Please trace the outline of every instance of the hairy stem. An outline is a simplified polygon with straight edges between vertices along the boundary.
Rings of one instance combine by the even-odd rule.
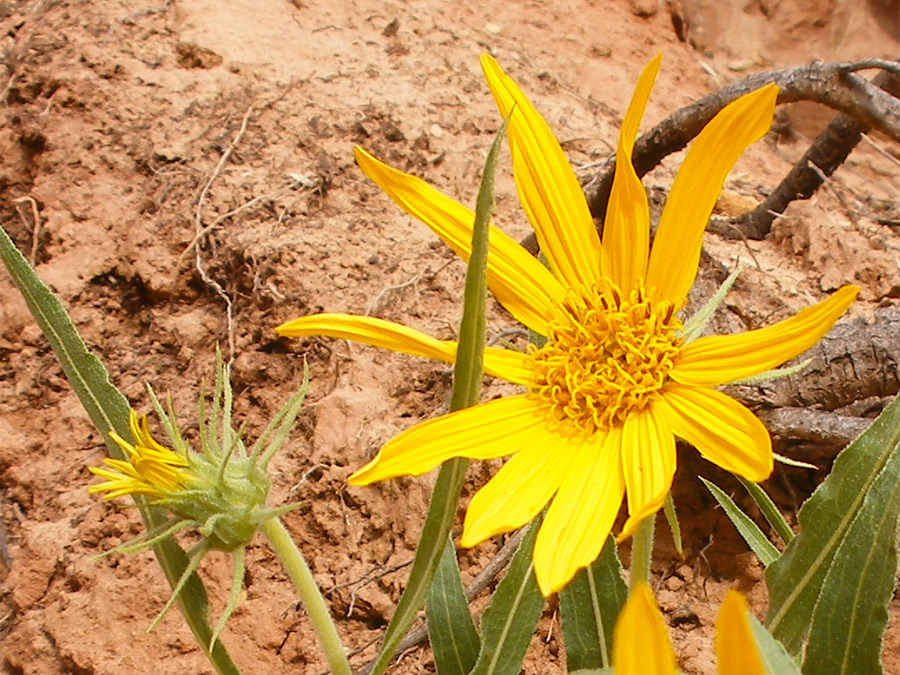
[[[642,520],[632,539],[632,551],[630,573],[630,588],[633,589],[638,582],[649,583],[650,572],[654,539],[655,519],[655,513]]]
[[[267,538],[276,554],[282,562],[296,588],[309,616],[333,674],[338,675],[353,675],[343,646],[322,595],[302,554],[278,517],[265,521],[260,529]]]

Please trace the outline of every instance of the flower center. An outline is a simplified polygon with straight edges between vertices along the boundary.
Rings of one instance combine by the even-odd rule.
[[[562,304],[561,319],[551,324],[548,343],[531,354],[535,377],[531,393],[550,405],[550,418],[555,422],[574,425],[574,431],[590,436],[595,432],[623,422],[630,412],[643,410],[657,391],[662,388],[680,348],[681,321],[674,316],[674,305],[668,301],[656,303],[647,300],[642,286],[623,299],[620,289],[606,278],[596,286],[571,292]]]

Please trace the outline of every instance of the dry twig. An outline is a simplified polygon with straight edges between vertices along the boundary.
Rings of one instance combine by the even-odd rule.
[[[806,101],[821,103],[838,111],[868,128],[875,129],[900,142],[900,101],[874,83],[856,74],[860,69],[878,68],[885,72],[896,73],[900,66],[894,62],[869,59],[852,63],[828,63],[816,62],[805,66],[765,72],[748,76],[672,114],[652,130],[639,138],[634,148],[633,161],[638,176],[643,176],[660,163],[663,158],[684,148],[721,109],[741,96],[772,82],[779,86],[778,104]],[[589,205],[594,216],[602,222],[612,184],[616,160],[610,158],[604,167],[585,187]]]
[[[470,602],[481,593],[508,564],[519,547],[525,533],[524,527],[518,531],[509,538],[498,553],[479,573],[465,589],[465,598]],[[399,644],[395,652],[395,658],[399,656],[406,651],[424,642],[427,638],[427,627],[424,623],[411,630],[407,634]],[[368,675],[374,665],[374,660],[359,671],[360,675]]]
[[[195,266],[203,282],[215,291],[224,301],[226,305],[226,322],[229,350],[227,365],[230,368],[234,361],[236,354],[233,311],[233,300],[221,285],[207,273],[203,264],[199,242],[204,235],[203,216],[203,210],[212,185],[221,173],[247,129],[250,116],[255,104],[251,103],[244,114],[238,131],[232,141],[223,153],[218,163],[200,193],[194,215],[195,239],[192,243],[195,253]]]
[[[782,181],[756,209],[734,220],[726,230],[715,219],[710,225],[710,230],[728,237],[736,230],[751,239],[762,239],[768,234],[777,215],[783,213],[791,202],[798,199],[809,199],[846,159],[871,126],[848,115],[841,113],[833,118],[827,126],[815,139],[801,158]],[[871,82],[895,97],[900,95],[900,78],[896,68],[879,73]],[[895,98],[895,107],[900,104]]]
[[[41,224],[38,205],[35,199],[30,196],[15,199],[16,207],[22,221],[26,228],[31,230],[32,236],[32,244],[29,256],[29,261],[32,267],[36,266],[39,244],[40,230]],[[30,225],[18,205],[25,202],[30,203],[31,207],[32,222]]]
[[[406,281],[399,284],[386,287],[369,303],[364,313],[364,316],[380,316],[380,312],[384,304],[396,294],[409,287],[415,287],[427,270],[421,270]]]
[[[827,454],[848,444],[871,422],[870,416],[879,412],[885,401],[900,392],[900,342],[896,339],[900,331],[900,309],[879,310],[871,324],[860,320],[838,323],[819,343],[799,358],[812,358],[811,364],[800,373],[757,385],[733,385],[727,388],[727,392],[753,409],[766,423],[773,434],[787,440],[813,442]]]

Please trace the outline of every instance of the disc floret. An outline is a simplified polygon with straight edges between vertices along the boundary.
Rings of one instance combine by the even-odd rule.
[[[641,411],[663,387],[681,346],[682,323],[675,315],[674,305],[670,301],[651,302],[641,285],[625,297],[618,287],[606,278],[590,288],[572,290],[567,294],[557,318],[551,325],[548,343],[531,354],[534,377],[532,395],[549,406],[549,415],[552,422],[571,427],[573,432],[590,436],[622,422],[633,411]]]

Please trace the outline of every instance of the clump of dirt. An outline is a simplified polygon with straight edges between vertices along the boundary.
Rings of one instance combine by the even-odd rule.
[[[275,500],[303,502],[285,521],[309,560],[357,666],[369,660],[403,588],[434,478],[405,478],[361,489],[347,487],[346,478],[397,432],[441,411],[450,388],[445,367],[336,340],[280,340],[272,328],[291,317],[324,310],[382,315],[444,339],[455,337],[465,268],[426,228],[403,215],[353,165],[354,142],[399,169],[416,173],[462,202],[473,203],[479,169],[499,121],[478,69],[478,53],[490,50],[533,98],[583,177],[609,155],[638,71],[660,49],[666,56],[643,128],[749,69],[823,59],[894,55],[899,44],[885,35],[876,54],[863,28],[880,23],[888,3],[794,3],[612,2],[455,4],[424,1],[413,8],[376,3],[224,2],[108,3],[46,0],[0,4],[3,73],[0,77],[0,209],[5,228],[64,302],[89,345],[136,408],[149,410],[144,384],[170,394],[185,423],[191,421],[202,379],[211,377],[216,343],[233,359],[236,412],[252,438],[302,381],[304,359],[312,372],[313,390],[291,442],[273,464]],[[0,272],[0,628],[3,673],[142,673],[209,672],[209,668],[177,612],[149,636],[146,627],[168,598],[168,588],[150,553],[92,558],[140,533],[135,512],[87,496],[88,466],[100,463],[105,449],[8,277]],[[747,268],[718,321],[722,330],[742,330],[781,318],[846,282],[864,288],[857,315],[896,305],[900,280],[895,261],[900,239],[879,205],[897,201],[897,148],[874,136],[810,202],[792,205],[768,240],[749,243],[708,236],[702,289],[720,262]],[[697,472],[728,480],[686,450],[674,491],[686,537],[686,557],[679,558],[663,528],[655,570],[659,593],[685,673],[712,673],[712,625],[726,588],[738,585],[761,616],[767,603],[760,565],[696,481]],[[222,638],[244,672],[326,672],[314,635],[277,560],[261,543],[249,549],[245,593]],[[786,173],[821,120],[800,111],[788,121],[795,134],[770,137],[752,148],[728,181],[731,209],[754,204]],[[566,672],[556,604],[550,603],[524,667],[527,674]],[[528,233],[505,158],[497,186],[497,222],[517,239]],[[212,555],[202,566],[216,617],[227,597],[231,564]],[[775,480],[791,507],[815,485],[795,472],[780,472]],[[460,553],[467,581],[498,551],[501,541]],[[400,657],[395,673],[434,672],[428,649],[418,648]],[[678,165],[675,157],[644,179],[653,195],[665,192]],[[498,305],[488,312],[492,336],[517,325]],[[473,465],[465,495],[471,495],[499,464]],[[727,37],[746,22],[740,52]],[[488,383],[485,397],[507,393],[506,384]]]

